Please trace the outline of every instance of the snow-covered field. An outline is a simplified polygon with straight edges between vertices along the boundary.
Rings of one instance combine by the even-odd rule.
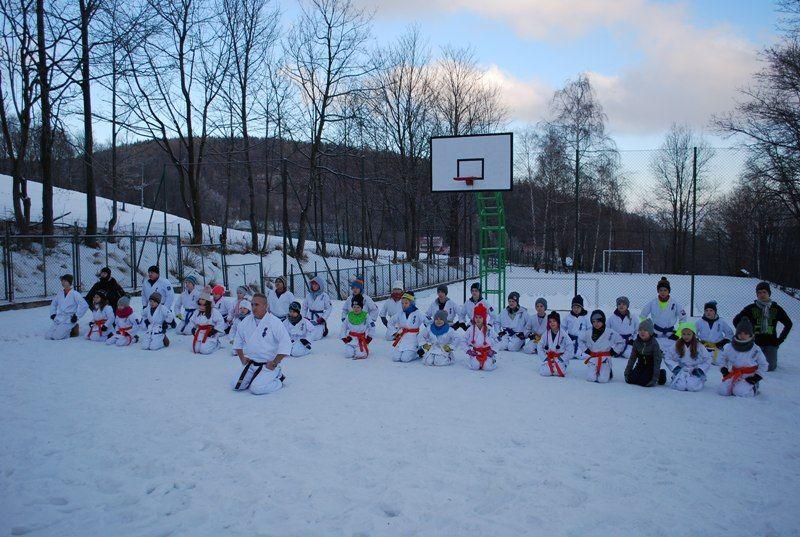
[[[333,337],[316,344],[312,356],[285,361],[286,389],[263,397],[231,392],[228,384],[239,371],[238,361],[225,350],[205,358],[191,355],[189,338],[173,336],[173,345],[160,352],[142,352],[135,348],[112,349],[82,340],[46,341],[40,336],[48,321],[45,308],[0,313],[0,406],[0,535],[116,536],[295,535],[595,535],[599,536],[694,535],[800,535],[800,350],[800,330],[795,330],[781,350],[779,370],[767,375],[757,399],[745,400],[716,396],[720,375],[715,370],[701,393],[678,393],[663,387],[643,389],[622,382],[623,361],[615,361],[616,378],[606,386],[583,381],[584,364],[573,360],[566,379],[539,377],[532,356],[502,352],[496,372],[471,372],[461,363],[443,369],[390,362],[390,343],[375,340],[372,358],[357,363],[341,357],[341,343]],[[513,286],[534,295],[534,281],[519,280]],[[428,292],[419,301],[423,308],[432,297]],[[333,315],[332,332],[338,331],[338,315]]]

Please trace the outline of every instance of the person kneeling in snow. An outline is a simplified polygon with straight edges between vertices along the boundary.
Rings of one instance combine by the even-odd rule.
[[[374,322],[370,319],[368,313],[362,308],[365,300],[363,295],[355,294],[350,299],[350,308],[343,321],[340,333],[340,337],[346,345],[345,352],[345,357],[356,359],[366,359],[369,355],[369,345],[374,336],[375,328]]]
[[[457,329],[459,324],[458,321],[459,309],[453,301],[448,298],[448,287],[444,284],[437,286],[437,297],[430,305],[426,313],[426,324],[430,325],[433,321],[436,311],[444,311],[446,314],[446,320],[447,324],[451,325],[453,329]]]
[[[192,318],[193,330],[192,352],[196,354],[210,354],[217,350],[220,346],[220,334],[224,333],[227,326],[225,320],[219,310],[213,306],[212,296],[205,291],[200,297],[197,304],[199,308]]]
[[[541,338],[538,345],[537,354],[540,358],[541,362],[539,370],[540,375],[545,376],[553,376],[564,377],[570,360],[573,356],[573,343],[567,332],[561,326],[560,314],[556,311],[552,311],[547,317],[548,327],[545,333]]]
[[[483,303],[479,303],[473,308],[471,322],[463,337],[467,347],[468,365],[470,369],[490,371],[496,369],[496,352],[492,345],[497,341],[497,336],[493,329],[487,325],[488,310]]]
[[[463,321],[459,326],[466,331],[469,329],[471,321],[474,315],[474,309],[477,305],[482,304],[487,312],[483,322],[491,327],[494,323],[494,308],[483,298],[481,284],[475,281],[470,288],[471,297],[461,306],[460,311]],[[455,323],[452,328],[458,328]]]
[[[508,304],[506,308],[501,311],[498,320],[499,327],[498,346],[498,350],[506,350],[514,352],[522,349],[526,336],[526,327],[528,323],[528,318],[527,309],[519,305],[520,294],[515,291],[508,294]]]
[[[135,333],[138,322],[135,317],[133,308],[130,305],[130,297],[124,296],[119,298],[117,308],[115,314],[115,333],[105,341],[107,345],[127,346],[134,342],[139,340]]]
[[[150,296],[147,307],[143,311],[142,322],[145,326],[145,330],[140,339],[142,350],[158,350],[168,346],[170,342],[166,334],[166,331],[169,325],[174,319],[172,311],[161,303],[162,299],[161,293],[153,292]]]
[[[196,313],[198,301],[201,294],[201,289],[197,287],[198,283],[195,276],[189,275],[184,279],[183,284],[184,288],[175,305],[175,310],[178,311],[176,318],[182,321],[177,330],[179,334],[186,335],[191,335],[194,327],[192,320],[193,315]]]
[[[616,301],[616,308],[608,322],[610,328],[619,334],[621,338],[625,341],[625,347],[620,353],[614,355],[619,357],[630,358],[632,352],[631,347],[634,339],[638,321],[633,318],[629,309],[630,303],[628,298],[624,296],[619,296]]]
[[[302,315],[311,322],[313,329],[308,340],[313,341],[320,340],[328,335],[327,321],[332,309],[332,305],[330,297],[326,291],[326,283],[324,279],[318,276],[316,276],[310,280],[309,287],[310,289],[306,296],[302,310]]]
[[[291,356],[298,357],[308,355],[311,351],[311,344],[309,339],[313,331],[313,327],[309,321],[301,316],[301,306],[299,302],[295,301],[289,305],[287,318],[282,322],[290,336],[292,343],[291,352]]]
[[[60,279],[62,289],[52,299],[50,310],[50,318],[53,322],[52,326],[45,332],[45,339],[62,340],[71,337],[77,337],[79,333],[78,321],[88,309],[88,304],[78,292],[72,288],[73,276],[65,273]]]
[[[394,324],[394,320],[397,315],[402,312],[404,307],[402,299],[404,292],[404,287],[403,282],[398,280],[394,282],[391,290],[390,297],[386,300],[382,302],[379,308],[379,313],[380,319],[385,328],[385,339],[389,341],[393,340],[398,329]]]
[[[420,350],[420,354],[425,365],[434,366],[442,366],[451,365],[454,361],[453,351],[460,340],[453,329],[448,322],[448,312],[443,309],[435,311],[433,315],[433,321],[431,325],[423,329],[420,338],[423,344]]]
[[[721,349],[728,344],[733,336],[733,329],[729,323],[725,320],[720,318],[717,312],[717,302],[713,301],[704,304],[704,314],[697,326],[697,336],[701,342],[712,355],[712,364],[717,364],[718,355]]]
[[[678,323],[677,330],[680,337],[667,351],[665,362],[672,374],[669,386],[673,389],[681,391],[701,391],[705,385],[707,372],[710,366],[710,357],[706,348],[701,344],[696,335],[696,326],[692,321]]]
[[[573,357],[578,359],[579,339],[583,333],[591,328],[588,313],[584,306],[584,300],[581,295],[577,295],[572,299],[571,306],[571,310],[564,320],[562,325],[573,342]]]
[[[768,369],[768,363],[764,354],[759,346],[755,345],[753,328],[748,318],[743,317],[736,326],[736,334],[732,341],[724,347],[720,355],[722,366],[720,370],[723,376],[718,394],[728,396],[751,397],[757,395],[760,382]]]
[[[245,299],[238,304],[238,315],[234,319],[233,325],[230,333],[234,335],[231,341],[231,354],[237,357],[237,350],[234,348],[235,336],[242,321],[252,313],[252,301]]]
[[[95,293],[93,297],[92,320],[89,324],[89,331],[86,336],[86,339],[97,342],[105,342],[111,335],[111,329],[115,321],[115,317],[113,309],[108,302],[104,291],[100,290]]]
[[[592,328],[584,332],[579,339],[579,344],[584,358],[584,363],[590,366],[586,372],[586,380],[590,382],[607,383],[613,378],[613,374],[611,358],[614,352],[621,353],[625,345],[624,340],[614,331],[606,326],[606,317],[602,310],[594,310],[590,317]]]
[[[419,358],[419,349],[418,336],[425,319],[421,311],[417,309],[415,302],[415,294],[411,291],[406,291],[401,298],[402,310],[394,316],[390,324],[396,327],[393,343],[392,360],[396,362],[409,362]]]
[[[233,389],[237,391],[249,390],[253,395],[261,395],[274,392],[282,388],[285,378],[281,370],[280,363],[291,351],[291,338],[280,320],[268,311],[267,297],[261,293],[255,293],[251,301],[253,313],[249,315],[239,324],[234,345],[238,356],[244,368],[238,378],[233,384]]]
[[[646,319],[639,323],[638,335],[630,346],[630,355],[624,373],[625,383],[646,387],[652,387],[657,384],[664,385],[666,380],[666,373],[661,368],[663,357],[662,351],[655,337],[655,332],[652,320]]]
[[[542,297],[536,299],[535,304],[535,313],[528,315],[525,331],[528,334],[523,346],[523,352],[530,354],[537,353],[540,342],[547,331],[549,326],[549,317],[546,312],[547,308],[547,301]],[[559,316],[559,328],[560,326],[560,314]]]

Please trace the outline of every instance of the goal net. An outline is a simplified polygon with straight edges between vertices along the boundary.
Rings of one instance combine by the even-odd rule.
[[[623,250],[611,249],[603,251],[602,273],[644,273],[644,255],[643,250],[631,250],[627,249]]]

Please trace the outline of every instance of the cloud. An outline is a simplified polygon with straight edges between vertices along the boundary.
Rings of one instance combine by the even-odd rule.
[[[675,121],[699,127],[705,126],[712,115],[732,108],[739,88],[748,84],[752,74],[758,69],[758,46],[723,24],[701,27],[693,23],[683,4],[669,4],[647,0],[620,0],[613,2],[599,2],[595,0],[428,0],[380,0],[369,3],[382,15],[405,16],[437,10],[444,12],[466,10],[505,23],[523,39],[544,41],[557,44],[578,39],[598,29],[605,29],[613,38],[632,43],[636,59],[613,73],[593,71],[589,73],[608,116],[612,131],[626,133],[650,133],[663,130]],[[517,120],[541,120],[552,90],[540,80],[520,80],[497,65],[492,65],[489,72],[503,85],[506,102]]]

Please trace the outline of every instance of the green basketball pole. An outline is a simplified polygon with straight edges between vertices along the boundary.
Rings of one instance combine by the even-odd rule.
[[[479,234],[479,273],[481,286],[484,294],[491,304],[491,296],[497,296],[497,312],[504,307],[506,288],[507,238],[505,216],[502,192],[477,192],[476,197],[480,229]]]

